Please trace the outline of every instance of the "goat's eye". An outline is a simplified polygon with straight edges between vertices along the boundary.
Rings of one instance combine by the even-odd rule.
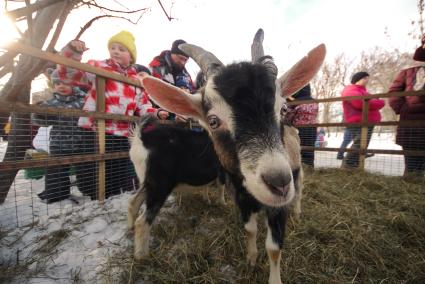
[[[221,123],[220,124],[220,119],[215,115],[211,115],[206,119],[208,119],[208,123],[211,128],[214,129],[218,128],[219,127]]]
[[[288,106],[285,104],[283,104],[280,111],[280,115],[283,116],[287,113],[288,109]]]

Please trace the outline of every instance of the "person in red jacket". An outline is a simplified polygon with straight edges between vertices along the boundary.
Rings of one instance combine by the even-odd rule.
[[[419,61],[416,65],[406,69],[401,70],[398,74],[390,87],[389,92],[414,91],[424,90],[425,80],[425,64],[420,64],[420,62],[425,62],[425,36],[422,40],[422,44],[415,52],[413,59]],[[396,114],[400,114],[400,121],[417,120],[425,120],[425,94],[419,96],[391,97],[389,100],[390,105]],[[423,150],[425,147],[425,128],[421,127],[414,127],[401,126],[397,127],[396,142],[398,145],[402,146],[403,150]],[[405,154],[405,168],[404,175],[406,176],[411,173],[418,173],[423,175],[425,168],[425,157],[409,154]]]
[[[362,72],[358,72],[353,75],[351,80],[351,84],[345,87],[342,92],[342,97],[357,96],[365,96],[369,95],[366,88],[369,78],[369,74],[363,71]],[[362,122],[363,100],[347,100],[343,102],[343,109],[344,121],[347,123],[358,123]],[[376,123],[381,121],[381,115],[379,110],[384,107],[385,103],[382,99],[371,99],[369,103],[368,122]],[[353,139],[353,144],[350,149],[360,150],[361,128],[359,127],[347,127],[346,131],[348,131]],[[355,151],[347,154],[343,161],[343,167],[354,168],[358,166],[359,162],[359,153]],[[367,145],[369,144],[373,130],[373,126],[368,128],[367,141]]]
[[[129,116],[157,115],[157,110],[152,107],[148,95],[143,89],[118,81],[105,79],[105,113],[117,114]],[[109,52],[109,58],[105,60],[89,60],[88,64],[100,68],[109,72],[121,75],[131,79],[137,79],[138,70],[134,65],[137,58],[137,52],[134,35],[127,31],[121,31],[111,37],[106,45]],[[124,191],[132,190],[134,186],[133,182],[134,172],[132,164],[128,157],[106,161],[105,194],[106,198]],[[130,123],[126,121],[109,120],[105,121],[105,147],[107,153],[125,151],[129,150],[128,138],[130,130]],[[84,195],[88,195],[93,199],[97,199],[96,182],[96,165],[94,161],[76,166],[78,188]],[[80,117],[78,121],[79,133],[82,137],[84,148],[82,154],[94,154],[96,147],[96,127],[95,119],[91,117]],[[96,77],[92,74],[77,70],[73,73],[76,78],[86,78],[89,83],[89,89],[82,110],[91,111],[96,111]],[[84,42],[79,40],[72,40],[62,49],[61,54],[66,57],[79,61],[87,48]],[[67,69],[70,67],[58,66]]]

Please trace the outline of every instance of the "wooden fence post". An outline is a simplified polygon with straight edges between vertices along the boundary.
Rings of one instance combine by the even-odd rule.
[[[103,113],[105,112],[105,78],[96,75],[96,111]],[[105,177],[106,179],[105,170],[105,160],[103,160],[98,162],[97,172],[98,186],[98,198],[99,202],[103,203],[105,199]],[[98,150],[98,154],[103,155],[105,154],[105,119],[97,119],[97,126]]]
[[[367,146],[368,126],[362,126],[361,128],[360,149],[359,158],[359,169],[364,170],[365,168],[365,162]],[[368,122],[369,104],[369,99],[365,99],[363,103],[362,116],[362,123],[366,123]]]

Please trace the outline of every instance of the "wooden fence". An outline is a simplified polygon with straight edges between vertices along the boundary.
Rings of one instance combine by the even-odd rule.
[[[49,107],[43,107],[16,102],[4,101],[0,101],[0,111],[5,112],[30,113],[46,114],[76,117],[92,117],[96,119],[97,123],[97,135],[98,153],[89,155],[79,155],[63,157],[50,157],[45,160],[25,160],[0,162],[0,170],[22,169],[72,164],[94,161],[98,163],[98,171],[97,175],[98,183],[98,198],[103,203],[105,196],[105,161],[111,159],[116,159],[128,157],[128,152],[123,152],[105,153],[105,119],[135,122],[139,121],[139,117],[135,117],[105,113],[105,80],[110,79],[123,82],[137,87],[141,87],[139,82],[117,74],[113,73],[54,54],[50,52],[43,51],[17,42],[7,45],[7,49],[17,53],[21,53],[36,57],[40,59],[67,66],[91,73],[96,75],[96,111],[94,112],[72,109],[61,109]],[[425,95],[424,91],[417,92],[403,92],[379,94],[366,96],[351,97],[307,100],[289,102],[288,105],[294,105],[315,103],[336,102],[348,100],[364,100],[362,122],[354,124],[340,123],[321,123],[310,125],[300,125],[296,127],[338,127],[356,126],[361,127],[361,143],[359,152],[360,156],[360,168],[364,169],[366,153],[397,154],[403,154],[407,153],[421,156],[425,156],[425,151],[411,151],[368,149],[366,144],[367,128],[371,126],[381,125],[386,126],[391,125],[396,126],[403,125],[415,127],[425,127],[425,121],[388,121],[377,123],[368,123],[368,113],[369,101],[374,98],[382,98]],[[338,151],[340,148],[324,148],[308,147],[304,146],[303,149],[325,151]],[[346,149],[346,151],[356,151],[358,150]]]

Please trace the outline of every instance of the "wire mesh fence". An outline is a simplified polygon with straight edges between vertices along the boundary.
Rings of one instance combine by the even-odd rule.
[[[335,129],[337,128],[329,129],[323,128],[322,134],[319,127],[318,133],[314,135],[315,145],[317,149],[309,151],[305,150],[302,152],[307,152],[314,153],[314,168],[339,168],[343,167],[343,159],[347,157],[347,152],[342,150],[349,150],[353,144],[351,137],[345,139],[344,144],[344,128]],[[375,173],[394,176],[402,176],[404,172],[404,160],[403,155],[378,153],[368,152],[366,155],[365,170]],[[373,131],[368,147],[371,150],[402,150],[402,147],[396,144],[396,126],[392,126],[385,130],[385,132],[377,132]],[[302,142],[306,138],[301,129],[300,136]],[[311,163],[306,163],[312,165]]]
[[[0,204],[0,227],[11,227],[28,225],[48,216],[65,214],[78,210],[80,206],[91,200],[100,200],[138,187],[135,171],[128,157],[129,142],[127,138],[105,134],[104,122],[110,119],[127,123],[139,119],[132,117],[108,114],[99,107],[96,112],[89,113],[78,110],[51,108],[42,108],[36,105],[9,103],[9,105],[0,105],[1,111],[8,114],[0,119],[10,120],[10,130],[6,140],[0,141],[0,157],[4,160],[0,164],[0,172],[18,172],[12,181],[0,181],[4,184],[11,184],[10,188],[0,187],[0,197],[4,196],[4,202]],[[330,168],[347,167],[364,169],[371,172],[385,175],[400,176],[404,175],[408,166],[410,172],[424,174],[425,152],[422,146],[425,140],[425,121],[390,121],[371,124],[366,117],[368,97],[353,97],[349,99],[362,99],[366,105],[362,123],[352,124],[339,123],[341,111],[341,98],[292,102],[293,105],[308,104],[327,104],[319,108],[318,119],[331,118],[324,124],[296,125],[301,139],[303,163],[315,168]],[[102,81],[109,76],[114,80],[125,80],[129,84],[136,84],[128,79],[103,71],[98,73],[93,67],[88,67],[37,51],[22,49],[22,51],[44,59],[53,58],[55,63],[70,64],[76,68],[86,68],[85,72],[91,72],[98,75],[96,84],[102,85]],[[96,129],[87,130],[76,126],[79,118],[89,116],[97,120]],[[404,139],[411,142],[402,149],[399,139]],[[41,127],[35,123],[32,114],[37,114],[38,120],[43,122]],[[104,92],[98,88],[97,99],[104,99]],[[404,93],[395,95],[402,96],[419,94]],[[382,94],[381,97],[389,97],[395,94]]]
[[[3,160],[2,172],[14,165],[19,168],[20,156],[27,163],[18,172],[8,192],[4,203],[0,205],[0,227],[11,227],[28,225],[48,216],[66,214],[79,208],[87,202],[98,198],[98,166],[99,162],[94,161],[86,162],[79,162],[82,157],[97,153],[98,147],[96,132],[80,128],[70,127],[60,128],[61,132],[56,134],[54,125],[69,122],[70,118],[58,116],[55,120],[50,117],[49,126],[40,127],[32,123],[31,120],[20,118],[12,114],[13,131],[0,142],[0,156]],[[126,154],[129,148],[128,139],[124,137],[119,139],[106,134],[106,153],[117,153],[120,159],[107,159],[105,163],[106,181],[106,197],[119,194],[125,191],[133,190],[138,186],[132,164]],[[69,139],[69,136],[78,137],[78,139]],[[74,117],[70,120],[78,120],[78,117]],[[5,158],[6,151],[8,156],[7,162]],[[38,163],[30,165],[32,161]]]

